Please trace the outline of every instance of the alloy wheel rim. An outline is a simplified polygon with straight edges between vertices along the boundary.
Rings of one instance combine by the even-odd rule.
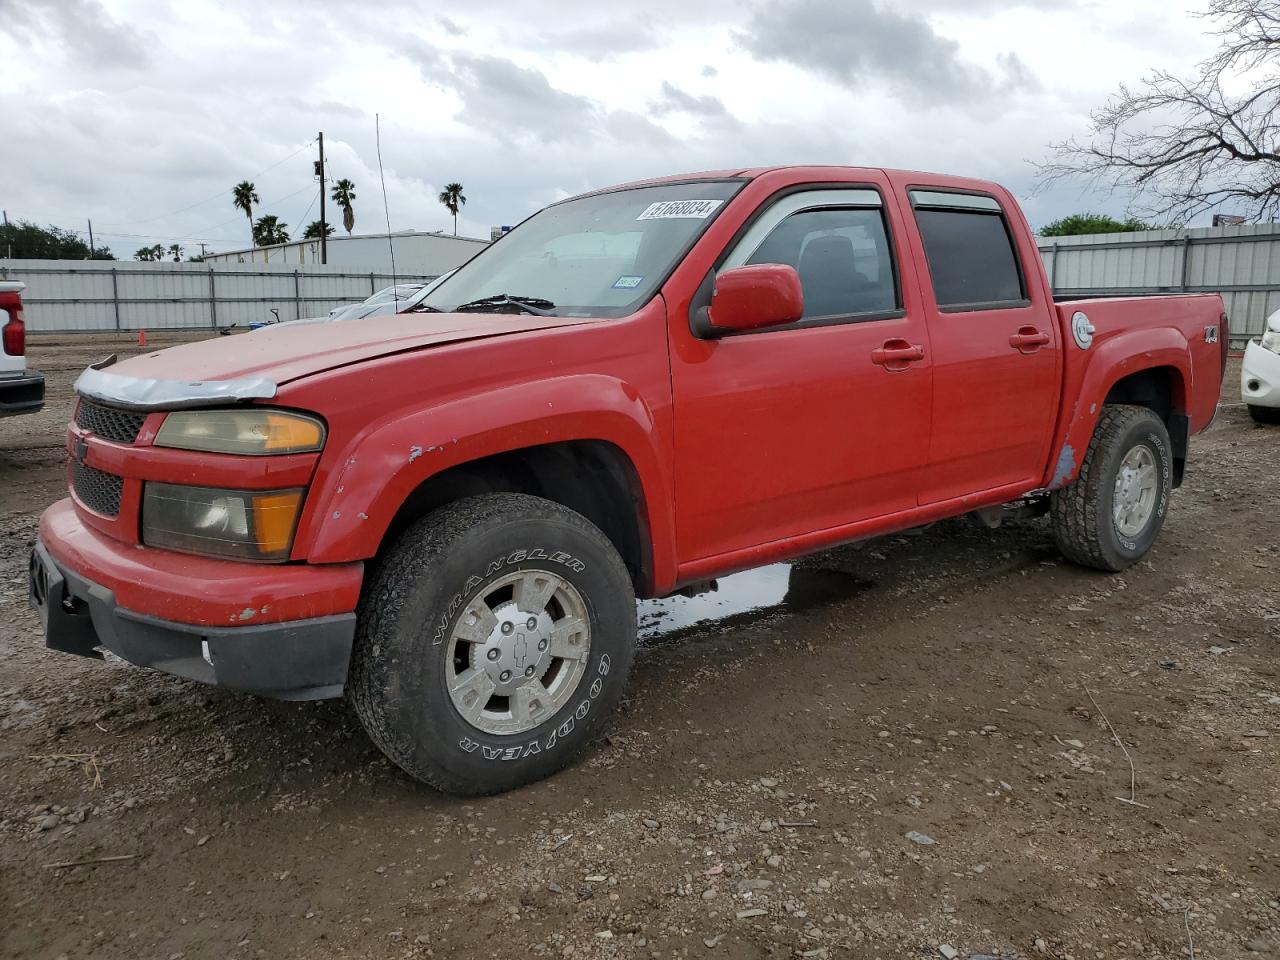
[[[1118,534],[1132,540],[1145,529],[1155,510],[1159,485],[1159,474],[1155,456],[1145,444],[1139,444],[1130,449],[1121,462],[1116,478],[1113,495],[1113,521]]]
[[[459,614],[449,639],[446,681],[450,698],[461,718],[481,732],[493,735],[516,735],[532,730],[556,714],[570,700],[585,672],[592,642],[586,604],[578,590],[560,575],[542,569],[524,569],[500,576],[479,588]]]

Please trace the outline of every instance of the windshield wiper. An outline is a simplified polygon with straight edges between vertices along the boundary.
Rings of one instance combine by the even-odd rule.
[[[499,294],[463,303],[454,308],[454,312],[505,312],[503,308],[511,308],[531,314],[542,316],[554,316],[551,312],[556,304],[543,298],[515,296],[507,294]]]
[[[439,308],[423,304],[419,304],[409,308],[406,312],[433,312],[437,313],[442,312]]]

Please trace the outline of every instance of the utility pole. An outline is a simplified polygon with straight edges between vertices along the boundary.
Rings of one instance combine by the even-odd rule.
[[[91,252],[91,259],[96,259],[96,252],[93,235],[91,218],[87,221],[88,225],[89,244]]]
[[[3,211],[3,221],[6,233],[7,249],[7,254],[6,259],[12,259],[12,251],[11,234],[9,229],[10,225],[7,215],[7,209]]]
[[[201,241],[199,243],[201,250],[201,254],[200,254],[202,261],[206,255],[206,243]]]
[[[316,171],[319,178],[320,186],[320,241],[321,263],[327,265],[327,238],[326,203],[323,132],[318,133],[319,153],[319,159],[316,164]]]

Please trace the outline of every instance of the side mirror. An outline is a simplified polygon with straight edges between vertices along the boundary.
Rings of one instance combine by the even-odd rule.
[[[753,330],[793,323],[802,318],[804,309],[802,285],[797,271],[791,266],[779,264],[755,264],[729,269],[717,276],[707,317],[708,333],[712,335]]]

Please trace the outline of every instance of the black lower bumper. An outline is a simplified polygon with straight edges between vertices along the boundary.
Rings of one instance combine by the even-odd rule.
[[[151,617],[117,606],[113,592],[58,565],[38,541],[30,557],[29,600],[42,619],[48,648],[101,659],[103,648],[131,663],[194,680],[281,699],[304,700],[341,696],[344,688],[354,635],[354,613],[289,622],[225,628],[184,624]]]
[[[39,371],[29,370],[17,377],[0,377],[0,416],[7,416],[38,411],[43,407],[45,392],[45,378]]]

